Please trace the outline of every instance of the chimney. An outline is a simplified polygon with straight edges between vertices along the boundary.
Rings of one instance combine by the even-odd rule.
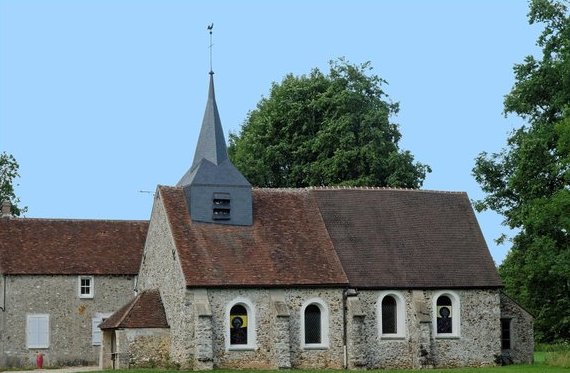
[[[4,218],[8,218],[12,217],[11,209],[12,205],[10,201],[11,200],[5,200],[2,202],[1,209],[1,217]]]

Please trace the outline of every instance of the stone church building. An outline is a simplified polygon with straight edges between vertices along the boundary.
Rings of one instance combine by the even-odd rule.
[[[531,362],[533,350],[532,316],[503,293],[499,277],[466,193],[384,188],[317,188],[283,189],[254,188],[230,162],[214,94],[213,72],[211,73],[208,99],[193,163],[176,186],[157,186],[150,222],[80,221],[4,218],[0,220],[0,307],[0,363],[6,366],[29,360],[39,351],[54,365],[82,356],[89,362],[98,361],[102,368],[161,366],[189,369],[240,368],[279,369],[287,368],[328,369],[420,368],[493,365],[503,355],[517,362]]]

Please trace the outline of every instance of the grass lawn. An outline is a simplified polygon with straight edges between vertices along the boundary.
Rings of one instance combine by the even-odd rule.
[[[500,367],[482,368],[439,369],[409,370],[366,370],[361,372],[380,373],[528,373],[539,373],[543,372],[550,373],[570,373],[570,368],[553,367],[537,361],[534,365],[513,365]],[[184,371],[168,370],[156,370],[148,369],[136,370],[118,370],[113,372],[122,373],[180,373]],[[213,373],[275,373],[280,371],[244,370],[214,370]],[[327,373],[342,372],[339,370],[300,370],[292,369],[290,373]]]

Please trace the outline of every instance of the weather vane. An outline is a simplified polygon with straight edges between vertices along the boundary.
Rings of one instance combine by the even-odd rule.
[[[209,32],[210,38],[209,50],[210,54],[210,74],[213,74],[212,61],[212,46],[213,48],[212,36],[214,23],[212,23],[206,27]]]

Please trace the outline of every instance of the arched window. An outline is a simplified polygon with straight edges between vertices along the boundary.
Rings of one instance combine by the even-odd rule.
[[[397,306],[395,298],[390,295],[388,295],[383,298],[382,303],[382,330],[383,334],[396,334],[397,330]]]
[[[255,319],[254,306],[249,300],[242,298],[238,298],[227,305],[226,312],[226,349],[231,350],[247,350],[256,348]]]
[[[230,345],[247,345],[248,340],[247,331],[248,326],[247,321],[247,311],[245,307],[241,304],[237,304],[232,307],[230,311]]]
[[[304,303],[301,310],[301,337],[302,347],[306,349],[320,349],[329,347],[328,332],[329,312],[327,307],[324,302],[319,299],[312,299]]]
[[[459,337],[460,327],[460,307],[459,298],[454,292],[441,292],[435,295],[434,313],[435,323],[435,331],[437,337]]]
[[[446,333],[452,333],[453,331],[452,318],[453,320],[452,311],[452,302],[448,296],[443,295],[438,297],[436,305],[437,305],[437,334]]]
[[[380,337],[388,339],[393,338],[404,338],[406,334],[405,325],[406,325],[405,304],[404,297],[398,292],[391,291],[380,293],[380,296],[377,305],[378,324]]]
[[[305,308],[305,344],[319,344],[322,342],[321,331],[321,312],[319,307],[315,304],[311,304]]]

